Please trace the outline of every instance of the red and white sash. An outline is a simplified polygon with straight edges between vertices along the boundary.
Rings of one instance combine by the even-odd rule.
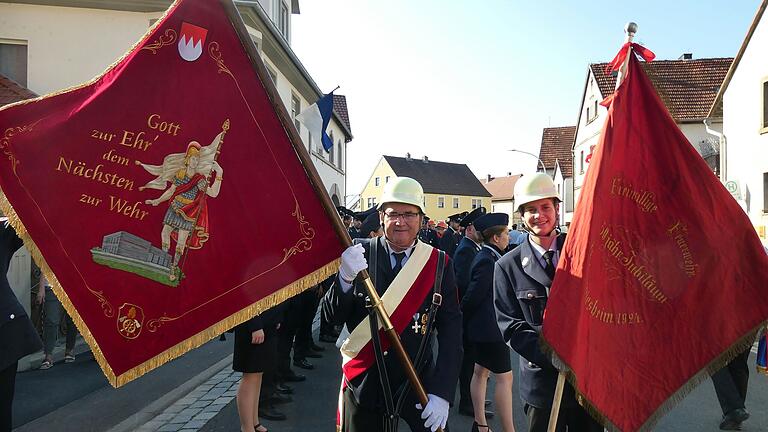
[[[395,330],[399,335],[406,328],[434,286],[439,251],[423,242],[418,241],[414,250],[406,263],[381,298]],[[337,430],[342,430],[343,416],[343,401],[342,394],[346,384],[364,372],[375,363],[375,354],[370,329],[369,317],[367,315],[356,327],[344,342],[340,350],[342,355],[342,371],[343,375],[339,395],[337,417]],[[379,320],[379,331],[382,350],[387,350],[390,346],[389,341],[383,333],[381,320]]]

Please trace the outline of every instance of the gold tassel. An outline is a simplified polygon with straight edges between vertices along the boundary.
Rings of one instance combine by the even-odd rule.
[[[337,272],[340,262],[340,257],[310,274],[286,286],[240,311],[172,347],[139,365],[110,380],[114,387],[119,387],[177,357],[203,344],[253,317],[314,286]]]
[[[698,385],[727,364],[744,351],[751,348],[759,332],[768,322],[762,322],[729,347],[725,352],[713,360],[704,368],[685,383],[661,405],[657,409],[638,430],[638,432],[652,431],[658,421],[681,401]],[[556,354],[554,350],[544,339],[540,337],[539,346],[542,351],[549,356],[554,367],[565,374],[569,383],[573,386],[578,401],[590,415],[604,426],[609,432],[622,432],[619,428],[615,425],[585,397],[578,390],[577,380],[570,367]]]

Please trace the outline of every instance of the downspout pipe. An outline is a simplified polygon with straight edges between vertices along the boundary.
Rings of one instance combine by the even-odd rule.
[[[710,120],[711,119],[707,118],[703,120],[705,127],[706,132],[714,136],[718,137],[719,141],[719,152],[720,160],[719,158],[720,168],[720,177],[722,182],[724,183],[728,180],[727,173],[727,140],[725,135],[719,131],[715,130],[710,127]]]

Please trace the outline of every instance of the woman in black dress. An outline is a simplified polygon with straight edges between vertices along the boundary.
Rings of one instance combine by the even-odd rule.
[[[475,418],[472,431],[485,432],[490,430],[487,423],[484,404],[489,373],[493,372],[496,378],[495,398],[495,406],[505,432],[514,432],[512,401],[512,386],[513,380],[509,347],[504,342],[498,327],[493,302],[493,279],[495,262],[501,257],[509,242],[508,215],[503,213],[489,213],[476,219],[473,224],[476,230],[483,235],[483,247],[472,262],[470,273],[470,282],[461,304],[467,331],[467,339],[474,344],[476,356],[473,374],[470,385],[470,391],[473,403]]]
[[[252,318],[236,327],[234,332],[235,336],[233,363],[233,370],[243,373],[237,393],[237,405],[241,432],[267,432],[266,428],[260,424],[258,409],[263,375],[265,371],[269,372],[275,366],[276,356],[276,331],[279,326],[279,306],[278,306]]]

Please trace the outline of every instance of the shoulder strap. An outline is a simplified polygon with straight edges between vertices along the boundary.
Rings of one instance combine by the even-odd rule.
[[[376,285],[377,264],[378,258],[379,241],[378,238],[373,238],[369,243],[369,255],[368,259],[369,265],[369,275],[372,283],[375,287]]]

